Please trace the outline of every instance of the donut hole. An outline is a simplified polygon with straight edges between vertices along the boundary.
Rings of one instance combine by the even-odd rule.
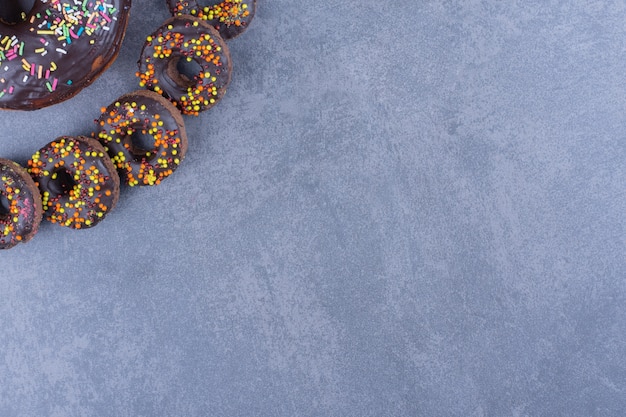
[[[156,154],[155,149],[155,142],[153,137],[142,130],[136,129],[130,136],[130,145],[129,150],[133,157],[136,162],[140,162],[142,160],[149,160],[153,158]]]
[[[15,24],[24,21],[30,14],[35,4],[35,0],[19,0],[7,1],[5,0],[0,3],[0,20],[7,24]]]
[[[65,169],[60,168],[52,172],[51,178],[48,184],[48,188],[51,194],[62,195],[60,196],[68,195],[69,193],[77,184],[72,174]]]
[[[10,215],[10,202],[5,194],[0,194],[0,220],[4,220],[8,218]]]
[[[167,74],[171,79],[174,82],[181,87],[186,88],[190,87],[196,84],[197,80],[200,78],[200,74],[203,73],[203,67],[199,62],[192,58],[191,59],[183,56],[172,58],[168,63]]]

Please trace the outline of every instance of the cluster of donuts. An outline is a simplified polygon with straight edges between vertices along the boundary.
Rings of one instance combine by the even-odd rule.
[[[119,198],[120,186],[155,186],[173,173],[185,157],[188,143],[182,115],[197,115],[215,105],[223,96],[231,80],[232,64],[226,40],[237,36],[247,29],[255,13],[256,0],[223,0],[202,7],[196,0],[166,0],[172,16],[147,38],[141,53],[136,74],[141,89],[124,95],[103,109],[91,136],[59,137],[33,154],[24,167],[8,159],[0,159],[0,249],[7,249],[28,241],[36,234],[42,219],[74,229],[90,228],[99,223],[115,206]],[[70,98],[100,75],[116,58],[126,29],[131,0],[37,0],[31,11],[20,13],[20,21],[9,23],[0,19],[0,109],[35,110]]]

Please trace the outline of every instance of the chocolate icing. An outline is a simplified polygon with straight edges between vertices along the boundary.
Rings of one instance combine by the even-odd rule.
[[[117,57],[126,29],[131,0],[93,0],[77,3],[73,1],[53,0],[46,2],[36,0],[35,5],[24,21],[11,25],[0,22],[0,109],[36,110],[68,99],[93,82]]]
[[[191,15],[206,21],[218,30],[223,39],[231,39],[239,35],[245,31],[254,17],[256,8],[256,0],[219,0],[205,1],[206,6],[201,6],[197,0],[166,0],[169,8],[172,15]]]
[[[222,98],[231,80],[232,63],[228,47],[215,28],[200,19],[189,16],[177,16],[168,20],[148,38],[143,48],[139,62],[139,70],[137,74],[140,79],[140,86],[148,88],[161,94],[172,101],[184,114],[195,115],[212,107]],[[197,74],[192,75],[180,74],[180,61],[193,63],[200,69]]]
[[[172,103],[157,93],[147,90],[140,90],[123,96],[107,107],[96,122],[100,129],[95,135],[107,151],[118,171],[121,179],[128,185],[156,185],[173,173],[184,158],[187,148],[187,138],[181,113]],[[145,135],[147,144],[139,148],[132,137],[136,134]]]
[[[115,206],[119,197],[120,180],[116,170],[101,144],[94,139],[83,137],[72,137],[64,136],[56,139],[34,154],[28,162],[28,171],[39,188],[42,196],[46,220],[76,229],[94,227]]]
[[[0,249],[8,249],[20,243],[29,241],[37,232],[42,218],[42,205],[41,196],[37,187],[24,168],[12,161],[5,159],[0,159],[0,194],[7,206],[0,209]]]

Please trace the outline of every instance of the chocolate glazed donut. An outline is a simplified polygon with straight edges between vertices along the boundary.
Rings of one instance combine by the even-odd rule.
[[[206,21],[218,30],[221,36],[226,40],[234,38],[244,32],[248,27],[254,16],[256,7],[256,0],[218,0],[204,1],[205,6],[200,5],[198,0],[166,0],[169,8],[172,15],[191,15]]]
[[[96,0],[82,1],[56,0],[36,0],[32,10],[22,14],[21,21],[11,24],[0,22],[0,109],[35,110],[69,99],[95,80],[117,57],[126,29],[131,0]]]
[[[232,72],[232,63],[228,47],[215,28],[200,19],[184,15],[169,19],[146,40],[138,63],[139,69],[136,75],[140,78],[140,85],[159,93],[174,103],[183,114],[195,115],[212,107],[222,98],[231,80]]]
[[[85,137],[71,137],[63,136],[51,142],[32,156],[28,163],[28,171],[41,192],[44,215],[46,219],[54,223],[76,229],[94,227],[116,204],[119,197],[120,179],[114,166],[101,144],[94,139]]]
[[[181,113],[172,103],[160,95],[150,90],[140,90],[121,97],[104,109],[100,118],[96,120],[99,130],[94,135],[104,147],[117,169],[121,180],[130,186],[141,185],[157,185],[174,172],[184,158],[188,146],[186,133]]]
[[[20,243],[29,241],[37,232],[42,218],[42,202],[40,193],[36,185],[25,169],[13,161],[0,158],[0,249],[8,249]]]

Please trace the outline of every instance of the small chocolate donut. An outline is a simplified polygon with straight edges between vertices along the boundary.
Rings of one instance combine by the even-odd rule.
[[[202,7],[197,0],[166,0],[169,8],[172,15],[191,15],[206,21],[218,30],[223,39],[227,40],[236,37],[245,31],[254,17],[256,6],[256,0],[219,0],[205,1],[206,5]]]
[[[146,87],[162,95],[173,102],[183,114],[194,115],[210,108],[222,98],[231,80],[232,64],[228,47],[215,29],[200,19],[189,16],[178,16],[168,20],[156,31],[148,37],[142,51],[137,74],[141,87]]]
[[[35,183],[26,170],[16,163],[6,159],[0,159],[0,249],[8,249],[20,243],[29,241],[36,233],[42,218],[42,204],[40,192]]]
[[[20,14],[18,0],[3,0],[0,9],[4,17],[8,14],[18,17],[18,21],[9,23],[0,21],[0,109],[36,110],[68,99],[93,82],[117,58],[126,30],[132,0],[97,0],[83,1],[35,0],[32,9]]]
[[[34,154],[28,162],[28,171],[41,191],[45,217],[51,222],[76,229],[94,227],[118,203],[120,180],[113,164],[100,143],[93,138],[61,136]]]
[[[102,109],[102,114],[96,122],[100,130],[94,134],[107,151],[118,171],[121,179],[130,186],[141,185],[156,185],[173,173],[183,159],[187,149],[187,138],[181,113],[172,103],[157,93],[147,90],[140,90],[123,96],[107,107]]]

